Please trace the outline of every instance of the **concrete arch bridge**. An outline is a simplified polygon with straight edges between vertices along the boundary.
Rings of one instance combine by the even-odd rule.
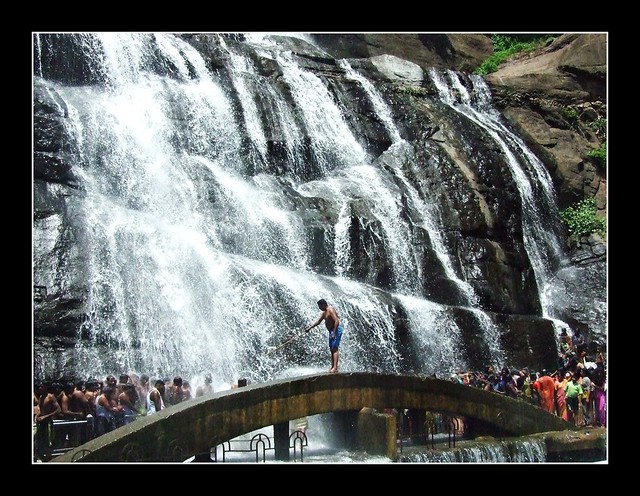
[[[129,424],[94,439],[55,458],[51,463],[78,461],[90,462],[155,461],[171,461],[182,462],[194,454],[209,452],[211,448],[249,432],[273,425],[277,457],[279,440],[286,443],[288,450],[289,420],[330,412],[357,412],[367,407],[378,410],[397,408],[436,412],[464,418],[475,435],[521,436],[544,432],[577,429],[574,425],[529,403],[447,380],[411,375],[394,375],[364,372],[331,374],[323,373],[271,381],[211,394],[169,407],[153,415],[140,418]]]

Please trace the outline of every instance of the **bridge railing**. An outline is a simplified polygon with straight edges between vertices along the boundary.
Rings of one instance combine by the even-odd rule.
[[[268,452],[275,452],[275,446],[272,438],[263,433],[258,433],[248,440],[244,439],[233,439],[211,448],[210,452],[194,454],[191,461],[202,462],[216,462],[247,461],[245,460],[231,460],[233,454],[240,454],[253,453],[256,463],[262,461],[262,463],[266,462]],[[308,439],[304,431],[299,430],[291,433],[289,437],[289,448],[293,453],[293,461],[304,462],[304,451],[308,446]],[[55,427],[75,425],[87,424],[87,420],[77,421],[63,421],[59,420],[54,422]],[[90,453],[90,450],[82,450],[74,455],[73,462],[81,462],[83,457]],[[76,446],[68,446],[63,448],[56,448],[52,450],[54,456],[58,456]],[[221,461],[218,460],[218,453],[221,452]],[[145,460],[135,460],[142,462]]]
[[[304,460],[304,448],[308,446],[308,441],[305,431],[297,430],[292,433],[289,438],[290,443],[289,448],[293,448],[293,462],[297,461],[297,455],[299,449],[300,461],[303,462]]]
[[[261,461],[266,462],[267,452],[275,452],[275,444],[272,438],[263,433],[258,433],[249,440],[235,439],[225,442],[220,445],[222,457],[222,462],[227,462],[228,454],[241,453],[254,453],[256,463]],[[308,440],[304,431],[298,430],[292,433],[289,437],[289,449],[293,451],[293,461],[297,461],[299,456],[301,463],[304,459],[304,450],[308,445]],[[218,462],[218,447],[211,448],[211,461]]]
[[[397,435],[399,454],[402,455],[404,445],[420,445],[429,446],[434,450],[436,442],[435,438],[437,434],[445,433],[447,436],[448,447],[455,447],[456,438],[464,436],[464,429],[465,425],[464,420],[459,417],[453,416],[448,416],[433,412],[425,411],[420,418],[422,422],[423,426],[418,426],[409,419],[409,422],[398,422]]]
[[[84,443],[88,440],[94,438],[93,416],[87,419],[79,420],[71,420],[53,419],[52,428],[47,434],[46,441],[42,438],[41,442],[47,442],[46,446],[37,445],[35,447],[38,452],[34,454],[38,458],[51,458],[56,457]],[[33,423],[33,429],[34,439],[36,436],[37,424]]]
[[[36,453],[36,457],[40,457],[44,454],[52,458],[59,456],[83,444],[89,440],[98,437],[96,419],[91,415],[86,418],[81,420],[76,420],[54,419],[52,429],[48,436],[49,446],[38,447],[40,453]],[[124,415],[123,419],[128,417],[131,421],[138,417],[138,415]],[[34,436],[36,435],[37,424],[32,424]]]
[[[260,462],[260,453],[262,456],[262,462],[266,461],[266,452],[275,450],[275,446],[272,442],[272,439],[263,433],[255,434],[250,440],[230,440],[225,442],[220,445],[222,448],[222,462],[227,462],[227,453],[255,453],[255,461]],[[217,461],[217,450],[212,449],[213,461]],[[247,448],[237,447],[247,445]]]

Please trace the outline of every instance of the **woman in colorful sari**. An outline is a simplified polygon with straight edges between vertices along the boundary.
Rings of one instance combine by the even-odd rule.
[[[566,372],[564,377],[560,381],[559,376],[556,376],[556,393],[557,415],[563,419],[569,421],[569,414],[566,402],[565,384],[571,379],[571,372]]]
[[[602,357],[598,356],[596,363],[596,368],[590,372],[590,376],[593,388],[591,393],[594,397],[594,401],[595,425],[605,427],[607,422],[606,416],[607,414],[606,373]]]

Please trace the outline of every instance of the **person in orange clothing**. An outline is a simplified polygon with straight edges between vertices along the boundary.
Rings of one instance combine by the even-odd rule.
[[[554,414],[556,413],[555,404],[555,392],[556,388],[554,379],[549,375],[547,370],[543,369],[539,378],[536,382],[538,386],[536,389],[538,390],[540,399],[540,406],[547,411]]]

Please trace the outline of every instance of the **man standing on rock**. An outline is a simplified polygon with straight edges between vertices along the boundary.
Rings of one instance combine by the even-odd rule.
[[[325,299],[320,299],[317,303],[319,308],[322,312],[318,319],[304,330],[308,332],[313,328],[320,324],[324,320],[329,333],[329,348],[331,353],[332,365],[329,371],[331,373],[338,373],[339,346],[343,330],[343,327],[335,309],[333,306],[329,305]]]

